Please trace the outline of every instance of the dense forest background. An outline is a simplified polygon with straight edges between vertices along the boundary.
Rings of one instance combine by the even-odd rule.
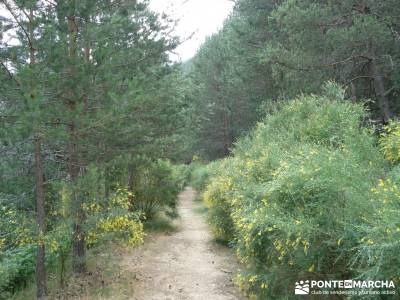
[[[322,99],[341,99],[336,112],[339,117],[323,118],[324,109],[315,123],[330,124],[341,132],[328,134],[331,145],[346,136],[356,139],[356,128],[368,125],[372,135],[377,135],[400,113],[400,3],[396,0],[375,1],[369,0],[322,1],[270,0],[236,0],[233,12],[220,31],[207,39],[193,59],[179,64],[170,60],[170,54],[181,42],[173,33],[174,20],[149,10],[147,1],[85,0],[78,1],[34,0],[1,0],[0,91],[0,298],[9,298],[36,274],[37,296],[41,300],[46,293],[46,268],[61,264],[63,269],[71,257],[72,272],[83,275],[86,270],[86,250],[106,240],[117,238],[133,245],[143,242],[143,224],[156,217],[160,211],[172,217],[176,215],[176,196],[183,187],[190,171],[184,164],[206,162],[226,157],[234,152],[245,161],[245,145],[233,150],[257,125],[268,114],[273,114],[294,101],[296,95],[325,93]],[[290,125],[294,128],[307,124],[307,116],[324,105],[325,101],[308,101],[303,115]],[[285,126],[293,120],[292,115],[281,113],[281,123],[270,128],[277,138],[281,126],[283,134],[295,134]],[[384,173],[383,169],[375,170],[375,177]],[[355,105],[348,115],[347,104]],[[269,141],[275,140],[272,134],[264,137]]]
[[[246,134],[266,113],[281,103],[300,93],[317,93],[325,81],[334,80],[346,88],[346,100],[354,102],[365,102],[372,113],[372,120],[379,124],[387,123],[389,119],[397,116],[399,112],[399,93],[400,75],[398,66],[399,60],[400,38],[399,5],[397,1],[291,1],[241,0],[235,2],[235,9],[221,31],[209,38],[203,45],[194,59],[184,65],[193,84],[191,108],[194,118],[196,136],[193,149],[199,150],[208,160],[225,156],[234,142],[240,137]]]

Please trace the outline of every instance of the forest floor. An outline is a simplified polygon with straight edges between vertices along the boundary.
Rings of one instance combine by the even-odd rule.
[[[229,249],[214,242],[203,216],[198,210],[202,210],[195,201],[195,193],[192,188],[187,188],[179,197],[179,213],[180,217],[177,222],[176,230],[167,234],[150,235],[144,245],[133,250],[121,261],[121,267],[136,275],[133,288],[134,294],[131,299],[140,300],[238,300],[244,299],[236,289],[231,279],[237,270],[238,266],[233,255]]]
[[[179,195],[179,217],[172,224],[166,220],[160,220],[148,229],[144,244],[135,248],[128,248],[113,244],[93,249],[88,256],[88,271],[85,277],[69,278],[64,288],[51,287],[48,299],[61,300],[150,300],[242,300],[246,299],[237,289],[232,281],[239,266],[231,250],[225,246],[217,244],[213,239],[208,226],[205,221],[204,205],[195,199],[196,194],[193,189],[187,188]],[[34,292],[34,284],[22,293],[12,299],[14,300],[31,299]],[[53,278],[48,285],[57,285],[57,279]]]

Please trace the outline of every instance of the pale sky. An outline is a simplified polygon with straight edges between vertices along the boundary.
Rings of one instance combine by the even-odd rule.
[[[164,12],[173,19],[179,21],[176,27],[175,34],[184,40],[193,34],[192,38],[184,42],[176,50],[177,55],[172,55],[171,59],[184,61],[194,56],[196,52],[207,36],[209,36],[218,31],[222,26],[224,21],[232,11],[234,4],[232,0],[150,0],[150,8],[160,14]],[[0,15],[8,15],[1,5],[0,8]]]
[[[224,21],[233,9],[233,1],[229,0],[151,0],[150,5],[151,9],[159,13],[164,12],[171,17],[179,20],[175,33],[182,39],[189,37],[193,33],[194,33],[193,37],[178,47],[176,51],[180,59],[184,61],[194,56],[199,47],[204,41],[206,37],[218,31],[222,26]]]

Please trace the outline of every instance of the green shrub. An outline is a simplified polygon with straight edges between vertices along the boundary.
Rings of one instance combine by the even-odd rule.
[[[1,252],[0,253],[0,299],[10,299],[12,295],[22,287],[26,286],[33,277],[35,273],[36,265],[37,245],[32,243],[21,246]],[[46,237],[46,266],[50,268],[54,266],[60,256],[64,254],[60,251],[67,249],[68,255],[70,251],[71,240],[69,239],[70,235],[67,235],[68,231],[64,231],[61,239],[59,241],[55,236],[55,232],[54,232]]]
[[[380,141],[381,148],[385,157],[392,165],[385,174],[376,179],[370,190],[372,195],[370,199],[373,205],[373,215],[369,218],[364,220],[364,224],[357,229],[360,233],[361,239],[357,248],[357,252],[353,259],[353,265],[357,267],[358,273],[367,278],[374,278],[384,280],[388,278],[395,280],[397,288],[397,293],[400,293],[399,284],[400,286],[400,258],[398,254],[400,251],[400,224],[399,220],[400,202],[400,165],[398,165],[400,158],[400,123],[392,121],[389,125],[385,127],[385,131],[382,135]]]
[[[206,205],[209,210],[208,216],[208,220],[211,226],[212,232],[217,240],[225,243],[233,241],[234,235],[234,224],[231,215],[230,191],[231,187],[231,183],[229,177],[218,176],[214,176],[208,186],[203,196]],[[222,169],[227,164],[224,160],[218,163],[218,169]]]
[[[386,158],[390,161],[394,163],[398,163],[400,160],[400,122],[398,122],[392,121],[390,124],[385,127],[385,131],[382,136],[381,141],[381,146]]]
[[[22,285],[26,285],[29,277],[33,275],[35,271],[36,261],[36,247],[33,245],[28,245],[20,248],[3,252],[0,256],[0,299],[9,299],[13,292],[15,292],[18,287]]]
[[[391,279],[396,282],[397,290],[398,294],[400,291],[399,287],[400,281],[400,259],[399,255],[400,251],[400,223],[399,219],[400,203],[400,168],[397,166],[387,174],[386,178],[377,180],[375,184],[371,189],[372,196],[370,201],[373,205],[373,213],[364,219],[365,222],[357,229],[360,237],[356,255],[353,258],[353,265],[355,265],[359,274],[366,278],[371,278],[383,280]]]
[[[71,253],[72,239],[72,221],[71,198],[73,190],[84,198],[83,208],[87,217],[83,225],[86,232],[86,242],[89,248],[101,240],[121,240],[130,245],[135,245],[143,241],[144,231],[137,213],[132,212],[128,192],[124,190],[116,191],[109,198],[105,198],[102,189],[104,185],[101,172],[96,168],[92,166],[87,169],[87,174],[73,185],[66,182],[53,183],[55,188],[59,190],[60,198],[48,213],[47,231],[44,239],[46,247],[46,265],[48,273],[53,273],[56,263],[60,263],[59,271],[64,279],[66,268],[65,264]],[[22,212],[11,206],[9,200],[4,203],[0,202],[0,299],[8,299],[17,291],[25,286],[33,277],[36,267],[37,235],[34,215],[26,212]],[[53,217],[58,217],[58,222],[48,222]]]
[[[191,165],[190,184],[196,191],[200,192],[204,191],[207,186],[214,175],[215,176],[218,172],[219,167],[220,169],[220,161],[216,161],[208,164],[207,165],[199,163],[194,163]]]
[[[140,214],[136,212],[132,212],[131,198],[132,194],[127,189],[119,188],[111,197],[102,203],[89,203],[84,206],[85,211],[88,216],[87,225],[88,230],[86,238],[87,245],[91,247],[107,240],[118,240],[130,246],[134,246],[143,242],[144,234],[143,225],[140,219]]]
[[[195,190],[199,191],[203,191],[207,185],[208,184],[208,180],[210,177],[210,173],[207,165],[204,165],[196,164],[193,168],[191,175],[191,185]]]
[[[172,165],[172,175],[176,182],[179,190],[183,190],[190,182],[190,180],[191,170],[189,166],[184,164],[174,164],[176,165]]]
[[[134,206],[135,210],[142,211],[147,219],[152,219],[159,211],[164,211],[173,218],[177,215],[176,207],[178,195],[184,184],[183,177],[179,176],[173,166],[169,161],[161,160],[149,161],[137,168],[134,189]]]
[[[249,136],[240,141],[234,151],[234,156],[219,163],[212,176],[207,176],[204,198],[209,208],[209,221],[216,237],[230,240],[235,247],[239,258],[248,268],[237,277],[237,284],[249,294],[260,299],[284,299],[293,297],[294,282],[305,278],[316,278],[320,280],[357,278],[395,280],[398,284],[399,262],[396,254],[400,250],[398,241],[400,230],[398,219],[400,193],[397,187],[399,182],[396,170],[386,175],[388,164],[381,153],[373,130],[361,125],[368,116],[361,104],[353,104],[342,99],[344,92],[338,87],[329,82],[321,96],[303,95],[283,106],[281,110],[266,117]]]

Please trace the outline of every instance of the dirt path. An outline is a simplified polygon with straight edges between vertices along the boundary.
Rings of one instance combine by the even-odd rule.
[[[178,231],[168,235],[154,236],[141,247],[137,248],[132,254],[123,261],[123,266],[136,275],[133,299],[138,300],[238,300],[244,299],[235,288],[232,282],[232,277],[237,268],[235,260],[230,251],[224,247],[216,245],[213,241],[203,216],[193,211],[194,205],[193,201],[195,193],[191,188],[187,188],[180,196],[179,212],[181,217]]]

